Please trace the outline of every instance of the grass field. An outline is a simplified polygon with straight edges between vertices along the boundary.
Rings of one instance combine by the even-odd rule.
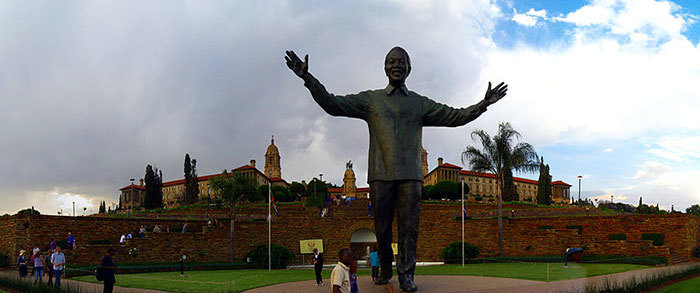
[[[676,293],[676,292],[680,293],[689,292],[696,292],[700,291],[700,277],[697,277],[690,279],[670,285],[662,288],[653,292],[658,293],[668,293],[672,292]]]
[[[310,280],[315,280],[313,270],[309,269],[281,270],[274,270],[270,272],[263,270],[246,269],[242,270],[196,271],[185,272],[185,277],[180,277],[178,272],[168,272],[139,274],[117,275],[117,286],[152,289],[174,292],[223,292],[225,287],[227,292],[235,292],[280,283]],[[463,268],[459,265],[447,265],[420,267],[416,268],[416,275],[466,275],[513,278],[541,281],[547,281],[547,263],[488,263],[484,264],[468,264]],[[571,264],[565,269],[561,263],[551,263],[549,267],[549,280],[553,281],[580,278],[646,268],[648,266],[623,264]],[[96,283],[95,276],[81,276],[73,279]],[[371,275],[371,271],[367,269],[361,269],[357,274],[361,276]],[[330,277],[331,269],[325,269],[322,274],[325,279]]]

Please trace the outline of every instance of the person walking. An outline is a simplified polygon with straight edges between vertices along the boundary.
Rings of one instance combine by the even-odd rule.
[[[182,227],[182,233],[186,233],[187,231],[187,223],[185,222]]]
[[[153,232],[156,233],[161,233],[161,227],[160,229],[159,225],[156,224],[153,229]]]
[[[52,239],[52,242],[51,240],[49,247],[50,245],[50,253],[53,253],[57,245],[56,241],[54,240],[56,239]]]
[[[43,270],[44,264],[40,249],[39,251],[39,248],[35,248],[33,253],[32,258],[33,269],[35,277],[35,283],[42,281],[43,281]]]
[[[351,292],[349,271],[349,267],[352,262],[352,257],[351,250],[347,248],[343,248],[338,252],[339,261],[334,268],[331,274],[331,284],[333,293],[349,293]]]
[[[112,293],[115,285],[116,281],[115,275],[116,265],[113,260],[113,256],[117,253],[115,248],[109,248],[106,255],[102,259],[99,269],[101,274],[104,285],[103,292],[106,293]]]
[[[367,215],[371,217],[372,215],[373,217],[372,210],[372,205],[371,201],[370,201],[367,206]]]
[[[53,280],[54,272],[53,267],[51,263],[52,254],[54,250],[47,250],[46,252],[46,256],[44,260],[44,262],[48,276],[48,283],[46,283],[50,286],[53,286]]]
[[[313,261],[316,280],[317,286],[322,286],[323,284],[321,274],[323,267],[323,255],[319,252],[317,248],[314,248],[313,251],[314,256],[313,257]]]
[[[183,277],[184,277],[184,261],[185,261],[187,257],[185,253],[184,254],[184,249],[180,249],[180,255],[179,259],[180,263],[180,276]]]
[[[350,290],[351,293],[358,293],[359,290],[357,282],[357,278],[356,274],[358,267],[358,265],[357,260],[353,260],[350,266],[349,274]]]
[[[370,254],[369,261],[370,259],[370,265],[372,269],[372,277],[373,281],[374,281],[378,280],[379,276],[380,261],[376,246],[375,246]]]
[[[54,273],[55,277],[55,284],[54,284],[56,288],[60,288],[61,278],[66,261],[65,256],[61,251],[61,247],[57,245],[55,252],[52,254],[51,259],[51,263],[53,266]]]
[[[68,236],[69,235],[67,240],[70,249],[75,249],[75,247],[76,243],[75,238],[72,234],[72,232],[68,232]]]
[[[120,244],[125,244],[126,240],[126,234],[122,234],[119,241]]]
[[[20,250],[18,257],[17,264],[18,264],[19,276],[21,278],[23,278],[27,276],[27,261],[25,255],[26,251],[24,250]]]
[[[144,226],[145,225],[141,225],[140,229],[139,230],[139,235],[141,239],[144,239],[145,237],[146,230]]]

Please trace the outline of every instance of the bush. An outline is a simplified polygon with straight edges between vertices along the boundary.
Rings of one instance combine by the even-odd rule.
[[[569,229],[577,229],[578,231],[579,236],[582,232],[582,228],[583,229],[581,225],[567,225],[566,228]]]
[[[32,212],[32,209],[28,208],[29,209],[24,209],[17,212],[18,215],[28,215],[32,214],[35,215],[40,215],[41,213],[37,210],[33,210]]]
[[[660,233],[645,233],[643,234],[642,235],[641,240],[650,240],[654,241],[652,242],[654,246],[659,246],[664,245],[665,241],[664,240],[664,234]]]
[[[453,242],[444,248],[440,258],[446,263],[461,263],[462,255],[462,242]],[[465,242],[464,247],[465,259],[473,259],[477,257],[479,253],[479,248],[470,244]]]
[[[56,242],[57,246],[59,246],[63,249],[70,249],[71,247],[68,243],[68,241],[66,240],[60,240]]]
[[[476,196],[475,199],[475,201],[481,201],[484,199],[480,196]]]
[[[288,262],[292,260],[293,254],[285,247],[281,245],[275,244],[271,244],[272,268],[279,269],[286,268]],[[268,267],[268,247],[265,243],[265,245],[259,245],[252,251],[246,256],[250,258],[253,265],[260,268]]]
[[[543,226],[538,226],[538,229],[541,230],[546,230],[553,229],[553,226],[549,225],[541,225]]]
[[[609,240],[626,240],[626,234],[622,233],[618,233],[620,234],[609,234]]]
[[[111,241],[107,239],[101,239],[99,240],[93,240],[89,241],[89,244],[92,245],[110,245],[111,243]]]
[[[693,256],[696,258],[700,258],[700,246],[696,247],[693,251]],[[0,266],[1,268],[1,264]]]
[[[8,257],[3,254],[0,251],[0,268],[3,268],[9,266],[9,264]]]

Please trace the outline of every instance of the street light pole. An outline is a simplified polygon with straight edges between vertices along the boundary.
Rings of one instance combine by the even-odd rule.
[[[75,218],[75,202],[74,201],[72,202],[73,208],[73,215]]]
[[[465,212],[464,205],[464,178],[462,178],[461,183],[461,213],[462,237],[461,241],[462,255],[462,267],[466,266],[465,265],[465,260],[464,251],[465,253],[464,238],[465,238],[464,231]]]
[[[578,198],[580,204],[581,201],[581,185],[582,175],[579,175],[578,178],[579,183],[578,194]]]

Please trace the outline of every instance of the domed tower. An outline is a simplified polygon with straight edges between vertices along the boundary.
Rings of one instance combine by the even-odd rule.
[[[346,163],[346,170],[345,170],[343,182],[344,182],[343,189],[343,194],[347,196],[354,197],[356,197],[356,178],[353,170],[352,169],[352,162],[350,161]]]
[[[429,171],[428,166],[428,162],[427,158],[428,154],[426,150],[422,147],[421,157],[422,159],[422,165],[423,177],[427,176],[427,175]]]
[[[280,156],[278,148],[274,144],[274,135],[271,139],[271,144],[269,145],[265,154],[265,161],[264,174],[269,178],[281,178],[281,171]]]

